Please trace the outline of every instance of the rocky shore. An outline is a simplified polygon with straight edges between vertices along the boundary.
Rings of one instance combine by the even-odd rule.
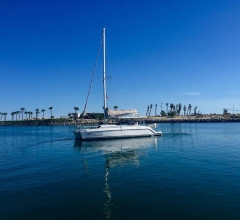
[[[44,126],[67,125],[71,125],[76,126],[82,123],[83,124],[98,124],[99,122],[99,120],[93,119],[83,119],[81,123],[79,118],[79,120],[67,119],[35,119],[33,120],[14,121],[2,121],[0,122],[0,126]]]
[[[133,119],[141,124],[142,123],[191,123],[212,122],[240,122],[240,115],[228,116],[228,117],[221,115],[210,115],[206,116],[186,116],[164,117],[158,117],[154,116],[146,117],[141,117],[137,119]],[[0,126],[46,126],[69,125],[76,126],[81,124],[87,124],[89,125],[103,123],[103,120],[91,119],[82,119],[82,121],[79,119],[76,120],[72,119],[61,118],[59,119],[40,119],[34,120],[12,121],[0,121]],[[121,119],[121,123],[128,123],[130,119]],[[114,120],[110,122],[112,123],[116,123],[119,121],[115,120]]]
[[[189,123],[208,122],[240,122],[240,116],[226,116],[228,117],[221,115],[211,115],[207,116],[184,116],[166,117],[148,117],[146,120],[146,122],[151,123]]]

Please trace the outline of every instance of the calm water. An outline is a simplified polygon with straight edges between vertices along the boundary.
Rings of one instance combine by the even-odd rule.
[[[157,130],[163,130],[163,137],[83,142],[74,140],[72,131],[74,127],[66,126],[40,127],[0,127],[0,219],[154,219],[240,219],[240,123],[195,123],[191,124],[159,124]]]

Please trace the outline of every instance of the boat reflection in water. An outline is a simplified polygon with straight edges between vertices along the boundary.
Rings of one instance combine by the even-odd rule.
[[[157,151],[157,143],[158,137],[146,137],[144,138],[121,139],[107,140],[101,140],[83,141],[80,139],[75,139],[74,147],[83,155],[93,154],[98,155],[105,155],[106,162],[105,165],[105,173],[104,178],[105,182],[105,186],[103,190],[107,197],[107,200],[105,204],[105,209],[104,213],[106,214],[106,219],[111,218],[112,207],[113,203],[112,202],[112,196],[110,187],[108,183],[109,171],[115,167],[120,166],[124,167],[129,166],[140,166],[140,157],[144,156],[148,153],[145,151],[149,148],[153,148]],[[87,171],[88,168],[88,164],[85,157],[84,164]]]

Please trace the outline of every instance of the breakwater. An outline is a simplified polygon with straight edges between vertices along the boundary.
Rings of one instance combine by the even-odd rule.
[[[79,118],[79,120],[67,119],[36,119],[34,120],[13,121],[2,121],[0,122],[0,126],[44,126],[63,125],[71,125],[76,126],[80,124],[98,124],[99,122],[99,120],[95,119],[83,119],[82,122]]]
[[[145,121],[149,123],[189,123],[214,122],[240,122],[240,117],[232,117],[214,116],[203,117],[191,116],[187,117],[179,116],[177,117],[147,117]]]
[[[148,117],[143,117],[135,118],[134,121],[138,121],[140,123],[138,124],[147,123],[185,123],[218,122],[240,122],[240,117],[234,116],[236,117],[228,117],[228,118],[221,116],[210,116],[206,117],[192,116],[186,117],[182,116],[172,117],[157,117],[152,116]],[[65,119],[59,118],[61,119],[37,119],[33,120],[13,121],[0,121],[0,126],[43,126],[64,125],[69,125],[76,126],[82,124],[88,125],[95,124],[102,124],[104,120],[92,119],[78,119],[76,120],[63,118]],[[128,124],[131,119],[121,119],[121,123],[124,124]],[[120,121],[118,120],[111,120],[110,123],[117,123]]]

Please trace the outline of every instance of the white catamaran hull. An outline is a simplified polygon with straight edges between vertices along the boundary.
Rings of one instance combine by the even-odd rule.
[[[104,139],[119,138],[138,137],[157,136],[161,136],[163,132],[157,132],[147,126],[140,126],[136,125],[132,126],[125,125],[127,126],[113,125],[102,125],[97,128],[93,129],[78,129],[74,130],[75,138],[80,139],[88,140],[95,139]]]
[[[104,121],[105,125],[100,125],[99,127],[92,129],[80,129],[80,128],[75,130],[74,133],[76,139],[90,140],[93,139],[106,139],[119,138],[138,137],[142,137],[162,135],[162,132],[158,132],[154,131],[151,127],[147,126],[130,125],[126,126],[118,125],[107,125],[107,120],[110,118],[117,118],[123,116],[125,116],[131,114],[136,115],[138,111],[134,110],[110,110],[107,106],[106,80],[107,79],[106,75],[105,54],[105,28],[103,28],[103,35],[102,39],[103,49],[103,85],[103,91],[104,103],[103,107],[104,111]],[[83,113],[84,111],[85,113],[88,97],[88,95],[85,106]],[[90,91],[91,86],[93,77],[92,77],[89,90]],[[89,96],[89,91],[88,94]]]

